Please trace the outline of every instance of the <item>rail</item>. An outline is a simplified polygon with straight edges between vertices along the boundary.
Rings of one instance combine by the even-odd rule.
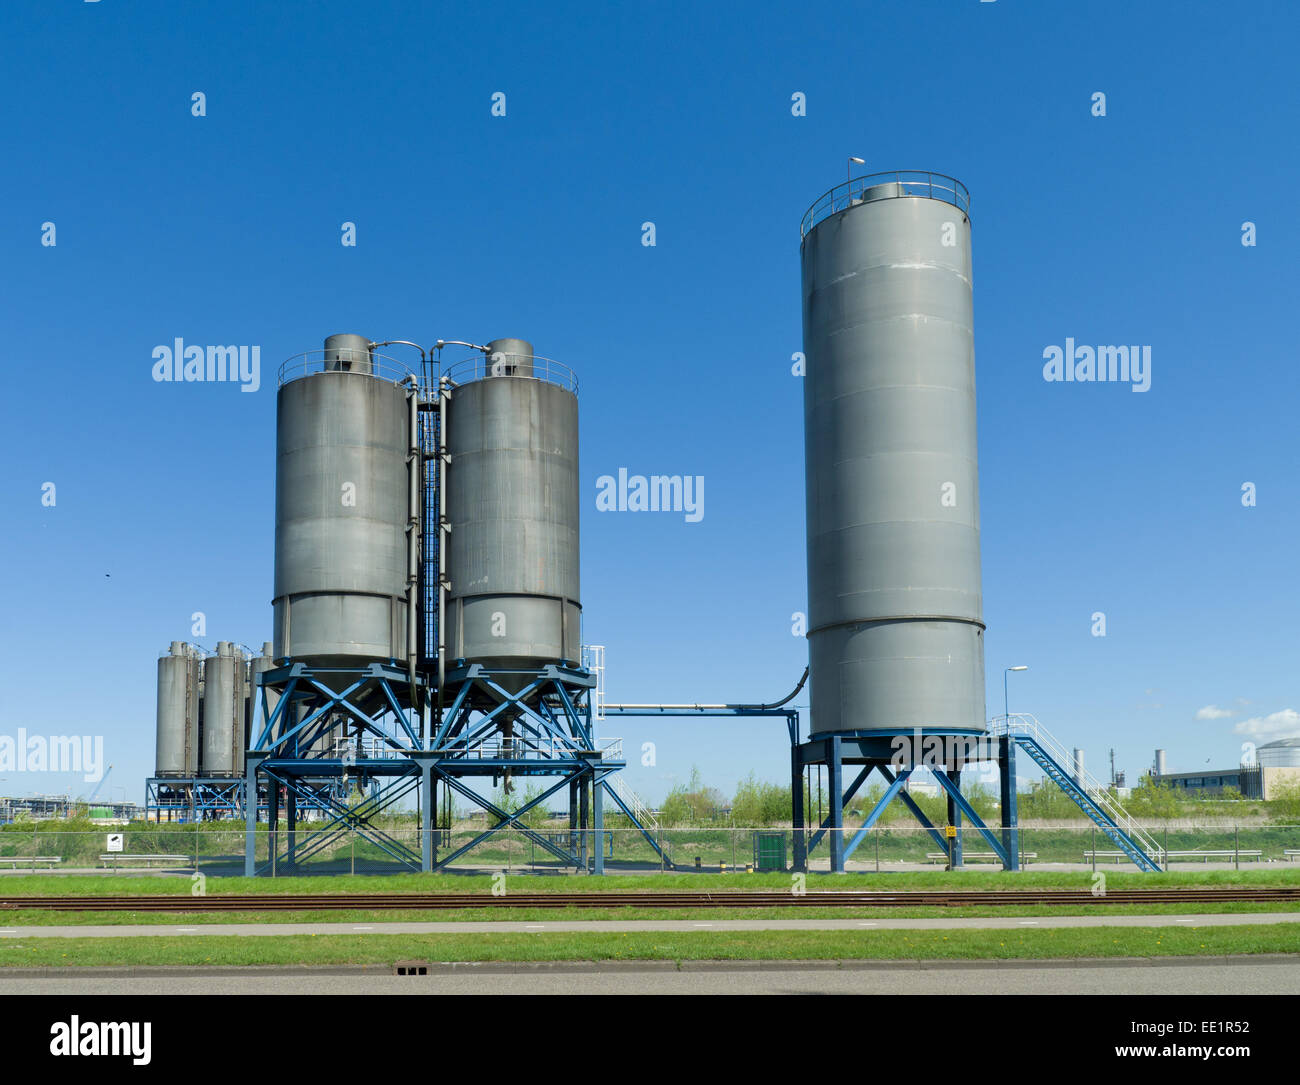
[[[1071,777],[1093,803],[1107,814],[1118,828],[1139,844],[1148,855],[1156,858],[1162,851],[1161,846],[1127,812],[1109,792],[1108,788],[1085,771],[1079,773],[1073,769],[1073,754],[1037,721],[1031,714],[1013,714],[993,718],[990,732],[997,737],[1005,735],[1026,735],[1038,743]]]
[[[843,182],[824,193],[802,217],[800,237],[805,237],[817,224],[830,216],[862,202],[866,191],[879,185],[893,183],[899,187],[894,193],[874,193],[873,199],[909,197],[925,197],[950,203],[969,217],[970,199],[968,191],[962,183],[951,177],[930,171],[903,170],[874,173]]]
[[[487,355],[478,355],[455,362],[441,371],[441,375],[449,379],[453,386],[491,378],[510,377],[539,380],[559,386],[577,395],[578,381],[575,371],[563,363],[536,355],[522,355],[498,352]]]
[[[416,375],[406,364],[396,359],[371,351],[363,357],[340,361],[339,356],[349,352],[337,349],[329,351],[317,349],[292,356],[282,363],[278,371],[278,385],[282,386],[292,381],[326,372],[349,372],[371,376],[394,383],[401,383]],[[351,351],[360,356],[360,351]]]

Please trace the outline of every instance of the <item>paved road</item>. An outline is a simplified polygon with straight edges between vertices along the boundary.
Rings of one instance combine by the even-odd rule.
[[[660,964],[546,965],[444,965],[427,977],[398,977],[364,969],[88,969],[41,975],[0,973],[0,993],[31,994],[345,994],[450,994],[459,995],[544,994],[934,994],[1214,994],[1300,994],[1300,959],[1294,957],[1270,958],[1161,959],[1088,963],[1020,962],[913,963],[751,962]]]
[[[0,926],[0,938],[108,938],[187,935],[266,936],[340,934],[399,934],[530,933],[734,931],[786,930],[805,931],[1011,929],[1101,927],[1194,927],[1292,923],[1300,924],[1300,912],[1185,915],[1150,915],[1115,914],[1101,911],[1079,916],[956,918],[807,919],[582,921],[527,922],[495,921],[332,923],[162,924],[136,925]],[[1300,948],[1300,929],[1296,941]]]

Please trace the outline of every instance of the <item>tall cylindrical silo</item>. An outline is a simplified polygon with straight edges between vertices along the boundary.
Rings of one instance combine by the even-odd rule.
[[[201,662],[197,652],[184,642],[172,642],[169,655],[159,657],[158,664],[156,735],[156,775],[160,777],[192,777],[198,772],[199,756],[198,736]]]
[[[510,339],[490,342],[484,359],[447,371],[453,383],[446,418],[448,452],[446,514],[450,524],[447,570],[450,583],[446,621],[447,656],[481,663],[500,670],[531,670],[550,662],[580,660],[579,513],[579,461],[577,383],[569,369],[536,356],[526,341]]]
[[[977,732],[985,729],[970,229],[965,190],[959,183],[930,174],[919,184],[893,176],[879,184],[857,181],[826,194],[804,218],[802,248],[808,587],[812,732],[939,730]]]
[[[272,642],[264,642],[262,649],[262,654],[249,661],[249,678],[248,685],[249,711],[246,718],[246,743],[257,737],[253,732],[260,729],[263,723],[262,714],[263,693],[258,683],[258,677],[265,672],[275,669],[276,664]],[[268,716],[275,711],[280,695],[279,691],[269,687],[264,693]]]
[[[243,726],[245,711],[246,662],[242,654],[231,642],[219,642],[216,654],[207,657],[204,668],[204,730],[201,769],[202,775],[224,777],[237,775],[242,768]]]
[[[341,666],[371,660],[405,660],[407,655],[408,527],[410,492],[410,410],[400,373],[381,371],[365,336],[337,335],[325,339],[324,370],[287,373],[278,393],[274,621],[274,657]]]

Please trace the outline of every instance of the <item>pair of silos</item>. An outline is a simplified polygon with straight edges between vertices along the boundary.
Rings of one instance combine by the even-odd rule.
[[[955,181],[926,174],[923,181],[857,181],[831,191],[805,215],[801,248],[805,375],[804,385],[811,733],[977,732],[985,728],[970,228],[965,190]]]
[[[158,660],[156,739],[156,774],[162,778],[227,777],[242,775],[250,716],[250,677],[255,671],[269,669],[271,662],[265,654],[251,663],[232,642],[219,642],[216,652],[205,657],[199,648],[178,641],[171,644],[169,653]]]
[[[580,656],[577,399],[573,381],[558,382],[523,339],[489,342],[482,358],[447,371],[445,396],[417,384],[378,357],[364,336],[334,335],[325,340],[324,365],[288,374],[278,393],[274,656],[321,666],[358,667],[373,662],[405,663],[413,655],[411,602],[436,607],[437,584],[421,583],[411,592],[413,571],[426,567],[411,550],[411,533],[423,520],[421,502],[427,502],[421,458],[437,455],[444,472],[447,593],[442,634],[447,662],[462,659],[500,669],[525,669]],[[442,423],[445,449],[418,449],[412,395],[446,407]]]

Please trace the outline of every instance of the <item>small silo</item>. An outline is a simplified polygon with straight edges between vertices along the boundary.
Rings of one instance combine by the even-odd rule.
[[[403,374],[382,367],[363,335],[332,335],[325,340],[324,363],[318,370],[308,366],[284,372],[278,394],[274,614],[274,656],[329,666],[406,659],[408,640],[408,520],[411,513],[410,414]]]
[[[246,699],[247,663],[242,653],[230,642],[219,642],[216,653],[208,657],[204,666],[204,727],[201,774],[210,777],[228,777],[240,774],[243,767],[245,703]]]
[[[970,227],[965,189],[952,179],[922,173],[920,184],[889,174],[832,190],[804,216],[801,247],[805,377],[804,387],[811,732],[983,731],[985,723]]]
[[[488,345],[485,357],[451,367],[446,373],[452,385],[446,419],[448,453],[446,497],[449,532],[447,571],[450,583],[446,621],[447,657],[481,663],[496,670],[534,671],[547,663],[579,660],[581,643],[579,569],[579,463],[577,383],[570,369],[534,355],[530,342],[499,338]]]
[[[201,660],[197,652],[184,642],[171,642],[170,654],[158,658],[158,671],[156,730],[156,776],[161,777],[194,777],[198,770],[199,756],[199,721]]]
[[[253,730],[262,726],[262,715],[261,710],[263,695],[258,683],[258,676],[276,668],[272,642],[264,642],[261,655],[250,660],[249,664],[248,699],[249,708],[245,718],[245,734],[253,737]],[[265,695],[268,716],[275,711],[280,696],[279,691],[273,688],[267,688]]]

